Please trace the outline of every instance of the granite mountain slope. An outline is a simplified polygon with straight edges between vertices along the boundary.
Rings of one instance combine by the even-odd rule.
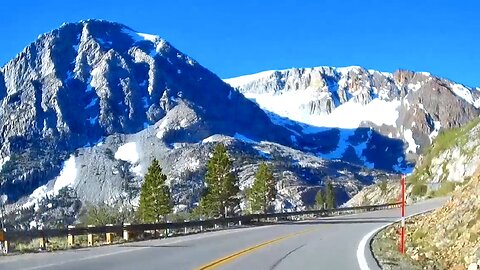
[[[305,136],[318,136],[322,133],[332,139],[318,143],[311,151],[322,157],[342,159],[362,163],[367,166],[398,171],[405,168],[404,157],[412,164],[437,135],[440,130],[461,126],[479,115],[480,91],[427,73],[399,70],[393,73],[380,72],[354,66],[342,68],[325,67],[307,68],[295,68],[284,70],[270,71],[224,80],[246,96],[260,105],[270,116],[273,122],[289,128]],[[390,154],[400,161],[397,165],[393,159],[384,158]],[[382,136],[372,136],[372,131]]]
[[[181,53],[164,40],[156,36],[138,33],[123,25],[103,21],[91,20],[72,24],[67,24],[49,33],[42,35],[15,58],[0,69],[0,94],[3,102],[0,107],[1,153],[4,170],[0,192],[7,193],[12,200],[29,192],[58,174],[65,159],[76,149],[96,144],[108,135],[120,133],[134,133],[140,131],[164,118],[169,110],[189,111],[192,118],[178,119],[179,128],[171,126],[162,138],[166,141],[197,142],[213,134],[219,133],[233,136],[237,132],[251,137],[289,145],[290,132],[271,123],[267,116],[253,103],[249,101],[191,58]],[[183,128],[188,127],[196,132],[186,132]]]

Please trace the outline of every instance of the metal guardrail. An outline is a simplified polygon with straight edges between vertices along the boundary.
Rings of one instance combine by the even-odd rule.
[[[75,246],[74,242],[75,236],[88,235],[88,246],[94,245],[94,240],[93,235],[106,234],[107,244],[112,244],[113,234],[122,235],[125,241],[130,241],[133,233],[142,233],[146,231],[173,230],[184,229],[184,233],[187,234],[187,228],[194,228],[201,232],[208,228],[215,228],[223,226],[227,227],[231,224],[246,225],[258,223],[268,219],[277,218],[275,219],[309,215],[316,215],[327,216],[337,214],[346,214],[354,212],[372,211],[385,209],[399,207],[401,203],[392,203],[387,204],[353,207],[349,207],[330,209],[310,210],[302,211],[258,214],[254,214],[232,217],[203,220],[197,220],[181,222],[165,223],[139,224],[124,224],[114,225],[110,224],[103,226],[94,226],[80,227],[70,226],[66,228],[54,229],[41,229],[4,231],[1,235],[0,243],[3,243],[4,252],[7,253],[10,242],[23,241],[27,241],[35,239],[40,239],[39,248],[46,248],[47,238],[58,237],[68,237],[68,246]]]

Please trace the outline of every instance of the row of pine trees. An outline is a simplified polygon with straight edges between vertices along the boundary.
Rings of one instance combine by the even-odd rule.
[[[212,217],[219,217],[232,215],[239,206],[240,200],[238,179],[233,171],[232,162],[229,157],[226,148],[223,144],[218,144],[215,148],[212,156],[208,162],[207,167],[207,172],[205,178],[205,188],[202,194],[197,211],[205,216]],[[158,161],[154,159],[145,176],[141,190],[138,213],[141,220],[148,223],[159,222],[163,220],[166,215],[172,213],[173,206],[169,187],[166,182],[167,178],[163,172]],[[256,173],[254,182],[252,186],[246,190],[247,204],[251,213],[266,213],[272,210],[277,193],[276,182],[272,169],[265,163],[261,163]],[[316,196],[316,207],[321,208],[325,207],[333,208],[335,203],[332,183],[329,182],[325,191],[319,190]]]

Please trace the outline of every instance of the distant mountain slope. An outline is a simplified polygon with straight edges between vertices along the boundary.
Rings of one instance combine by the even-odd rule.
[[[383,145],[382,151],[395,154],[399,161],[404,153],[409,162],[415,162],[416,158],[431,142],[440,130],[460,126],[479,115],[480,91],[425,73],[418,73],[402,70],[397,71],[392,74],[353,66],[342,68],[325,67],[307,68],[296,68],[285,70],[269,71],[224,80],[244,94],[248,98],[257,103],[269,114],[273,122],[290,128],[301,134],[314,134],[330,132],[333,137],[338,136],[335,145],[321,149],[314,149],[320,156],[350,160],[353,152],[367,166],[389,169],[389,164],[382,164],[384,158],[379,156],[382,152],[368,155],[370,149]],[[396,165],[390,161],[390,169],[400,169],[402,162]],[[368,129],[377,132],[382,138],[373,138]],[[398,152],[398,139],[402,149]],[[367,132],[358,132],[360,127]]]

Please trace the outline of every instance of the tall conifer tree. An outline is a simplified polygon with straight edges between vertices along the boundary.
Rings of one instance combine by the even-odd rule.
[[[215,148],[212,156],[208,162],[207,167],[207,172],[205,177],[206,189],[205,189],[200,202],[200,206],[203,213],[207,215],[216,217],[221,215],[225,216],[229,213],[225,212],[232,209],[238,205],[239,201],[237,196],[239,191],[238,184],[238,180],[232,169],[232,163],[228,156],[226,148],[223,144],[218,144]]]
[[[139,208],[139,212],[141,219],[145,222],[160,222],[163,217],[172,212],[172,205],[170,192],[169,188],[166,184],[167,177],[163,173],[158,161],[154,159],[145,176],[144,183],[142,184]]]
[[[249,202],[252,212],[256,212],[260,211],[266,213],[271,203],[275,198],[277,193],[276,188],[276,182],[272,171],[266,163],[261,163],[256,174],[255,180],[251,188],[247,192],[247,198]]]

